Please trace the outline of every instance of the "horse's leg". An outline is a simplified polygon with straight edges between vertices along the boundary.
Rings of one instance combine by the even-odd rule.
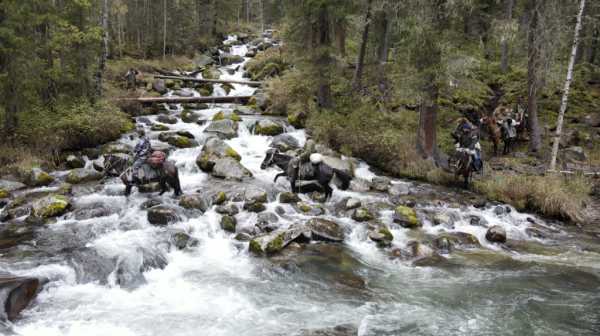
[[[291,192],[295,193],[297,192],[296,187],[296,179],[294,178],[290,178]]]
[[[125,196],[130,196],[132,189],[132,185],[130,184],[126,184],[125,192]]]
[[[159,179],[160,191],[159,195],[161,195],[162,196],[167,190],[168,192],[167,181],[166,177],[161,176],[160,181]]]
[[[177,169],[175,172],[175,176],[171,177],[168,181],[171,186],[174,190],[174,194],[175,196],[179,196],[182,195],[182,191],[179,177]]]
[[[276,183],[279,177],[285,177],[286,175],[286,173],[284,172],[277,174],[274,179],[274,183]]]

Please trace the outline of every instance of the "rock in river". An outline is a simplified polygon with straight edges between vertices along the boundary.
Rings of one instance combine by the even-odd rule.
[[[154,225],[163,226],[177,221],[180,219],[176,208],[171,207],[164,205],[159,205],[153,207],[149,209],[147,214],[147,218],[150,223]]]
[[[58,216],[62,215],[68,211],[71,206],[70,200],[66,196],[60,195],[49,195],[38,200],[33,203],[32,208],[33,215],[38,218],[44,219]]]
[[[418,218],[415,210],[411,208],[406,206],[401,205],[396,207],[394,213],[393,218],[394,222],[406,228],[414,228],[421,227],[422,225]]]
[[[4,273],[0,275],[0,304],[2,304],[2,309],[0,309],[0,322],[10,321],[14,321],[22,310],[26,308],[29,304],[36,296],[41,288],[42,284],[38,278],[28,277],[19,277]]]
[[[284,131],[284,127],[281,125],[271,120],[265,119],[256,122],[253,128],[254,133],[259,135],[274,136],[282,134]]]
[[[237,136],[238,125],[237,122],[227,119],[212,121],[208,127],[204,131],[204,133],[213,134],[217,136],[222,139],[231,139]]]
[[[273,232],[272,233],[255,238],[250,241],[249,248],[250,252],[259,255],[265,255],[263,254],[271,255],[281,251],[292,242],[296,240],[301,240],[306,241],[306,237],[307,229],[303,226],[293,226],[287,229]]]
[[[507,236],[506,232],[503,227],[495,225],[497,226],[495,226],[490,227],[486,233],[486,239],[491,242],[501,243],[505,243],[507,240]]]
[[[311,231],[313,240],[318,240],[332,242],[342,242],[344,239],[344,232],[341,226],[337,223],[333,221],[328,220],[321,218],[314,218],[309,220],[306,224],[307,229]]]
[[[200,155],[196,159],[196,163],[199,167],[199,168],[205,172],[211,172],[216,164],[217,160],[228,157],[233,159],[237,161],[241,161],[241,156],[232,148],[228,145],[222,140],[216,137],[212,137],[207,140],[202,149]]]
[[[239,162],[231,157],[226,157],[224,158],[217,159],[215,164],[212,170],[212,176],[229,180],[235,180],[240,181],[247,177],[251,177],[252,173]]]
[[[95,181],[102,179],[103,175],[99,172],[93,169],[78,168],[80,169],[74,169],[70,171],[66,179],[67,182],[71,184],[77,184]]]

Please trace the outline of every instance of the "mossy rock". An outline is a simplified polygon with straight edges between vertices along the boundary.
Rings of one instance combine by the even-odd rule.
[[[10,194],[9,192],[3,189],[0,189],[0,199],[2,199],[9,198]]]
[[[197,122],[200,118],[200,116],[192,111],[185,109],[181,114],[181,120],[186,123],[193,123]]]
[[[33,207],[33,214],[35,217],[45,219],[62,215],[67,212],[71,205],[70,200],[66,196],[62,195],[50,195],[45,197],[34,202]]]
[[[227,148],[225,152],[226,156],[230,157],[236,160],[237,161],[241,161],[241,155],[234,150],[234,149],[230,147],[228,148]]]
[[[269,120],[262,120],[258,122],[257,122],[254,127],[254,132],[259,135],[271,136],[275,136],[283,133],[285,131],[284,130],[283,126],[279,124]]]
[[[177,85],[177,83],[176,81],[171,79],[167,79],[166,81],[165,79],[165,86],[170,89],[175,89]]]
[[[168,131],[171,129],[167,126],[162,124],[154,124],[156,125],[152,125],[151,130],[154,131]]]
[[[66,178],[66,182],[70,184],[77,184],[95,181],[102,179],[103,175],[95,170],[82,168],[80,169],[74,169],[70,171]]]
[[[416,211],[412,208],[405,206],[401,205],[396,207],[394,213],[393,218],[394,222],[406,228],[414,228],[421,227],[422,225],[417,216]]]
[[[269,242],[266,247],[265,252],[268,254],[273,254],[278,252],[282,250],[284,246],[284,234],[282,233],[278,235],[277,234],[276,238]]]
[[[25,172],[25,181],[28,186],[36,187],[47,186],[51,184],[55,179],[46,172],[39,168],[35,167]]]
[[[220,75],[219,71],[211,67],[206,67],[202,72],[202,77],[205,79],[219,79]]]
[[[195,88],[199,91],[197,92],[202,92],[207,93],[207,96],[209,96],[213,94],[214,92],[214,88],[213,84],[207,83],[203,83],[199,85]],[[204,95],[203,93],[200,94]]]
[[[234,233],[236,232],[237,220],[232,216],[226,215],[222,217],[220,222],[221,228],[225,231],[229,232]]]
[[[176,147],[179,148],[190,148],[197,147],[198,143],[194,140],[184,136],[174,136],[169,138],[168,138],[167,142],[171,145]]]
[[[360,208],[356,209],[355,209],[351,216],[353,220],[360,222],[364,222],[372,220],[375,218],[373,214],[367,209],[363,207]]]
[[[230,93],[234,88],[232,84],[228,83],[225,83],[221,85],[221,88],[229,95]]]
[[[303,212],[306,213],[307,213],[311,212],[313,208],[312,207],[310,204],[303,202],[302,202],[298,204],[298,209]]]
[[[302,129],[305,128],[306,124],[306,116],[302,113],[289,113],[287,119],[289,124],[298,129]]]
[[[279,201],[280,203],[289,204],[294,204],[300,202],[301,200],[297,194],[290,192],[282,192],[279,196]]]
[[[225,203],[228,199],[227,195],[225,192],[221,191],[222,192],[218,192],[213,198],[213,204],[216,205],[220,205]]]
[[[254,239],[252,239],[249,244],[249,251],[255,254],[259,255],[263,253],[265,253],[264,252],[261,245],[258,240]]]
[[[237,122],[238,122],[242,121],[242,119],[239,115],[234,112],[227,112],[221,111],[219,112],[213,116],[212,120],[215,121],[227,119]]]

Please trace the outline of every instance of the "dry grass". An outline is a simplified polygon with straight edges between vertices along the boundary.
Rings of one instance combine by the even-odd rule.
[[[581,216],[590,192],[590,183],[584,176],[571,176],[567,177],[554,175],[539,176],[527,175],[514,175],[498,173],[493,173],[484,179],[475,182],[475,189],[491,199],[511,204],[521,210],[528,210],[537,212],[546,216],[578,222],[582,219]]]
[[[45,167],[51,165],[50,157],[44,153],[37,151],[25,146],[14,146],[7,144],[0,144],[0,175],[13,174],[23,168],[41,166]]]

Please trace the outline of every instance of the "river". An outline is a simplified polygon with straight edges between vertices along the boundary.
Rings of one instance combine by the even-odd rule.
[[[419,240],[445,232],[462,232],[474,235],[481,242],[481,247],[457,248],[431,264],[415,265],[412,260],[391,259],[388,249],[382,249],[368,239],[368,227],[334,210],[335,205],[348,196],[366,204],[390,203],[388,193],[343,191],[336,188],[323,217],[335,220],[345,229],[346,237],[342,244],[315,243],[285,251],[271,258],[257,257],[248,252],[248,242],[238,242],[233,235],[221,229],[220,216],[213,206],[202,215],[186,216],[168,227],[152,226],[140,206],[151,197],[167,204],[178,204],[171,194],[160,196],[135,192],[128,198],[122,195],[123,186],[116,177],[103,183],[78,187],[73,201],[76,206],[101,203],[113,209],[112,215],[79,221],[68,214],[38,230],[32,242],[2,256],[0,270],[22,275],[46,277],[49,281],[33,303],[21,314],[21,318],[0,331],[9,334],[32,336],[85,335],[139,336],[178,335],[600,335],[600,245],[598,239],[580,233],[577,228],[516,211],[498,213],[496,204],[478,207],[468,204],[469,195],[463,192],[392,178],[392,184],[403,186],[409,193],[422,196],[415,207],[425,223],[422,229],[407,229],[392,223],[392,209],[383,207],[377,217],[389,226],[393,236],[392,247],[405,248],[410,241]],[[241,162],[255,176],[247,183],[265,188],[269,194],[268,211],[284,208],[277,224],[283,227],[312,218],[277,200],[277,192],[288,191],[290,185],[282,179],[276,184],[272,182],[279,168],[259,169],[272,137],[251,134],[250,127],[260,116],[243,116],[237,137],[225,141],[242,156]],[[200,147],[173,150],[169,157],[179,168],[185,194],[222,187],[222,182],[199,170],[194,161],[201,151]],[[179,251],[168,243],[172,230],[183,230],[199,241],[196,246]],[[510,244],[500,245],[485,241],[486,226],[500,225],[507,231]],[[170,129],[188,131],[202,144],[207,124],[185,123],[180,120]],[[222,78],[243,79],[243,67],[238,64],[221,68]],[[237,216],[238,227],[254,226],[258,215],[242,210]],[[451,214],[455,225],[434,225],[427,215],[433,213]],[[197,111],[205,119],[234,106],[221,104]],[[376,175],[367,164],[360,162],[354,174],[367,180]],[[229,95],[247,95],[254,93],[254,88],[235,84]],[[286,131],[302,144],[307,140],[304,131],[288,126]],[[248,46],[233,46],[232,54],[245,56]],[[147,124],[139,123],[157,144],[158,132],[151,132]],[[119,141],[133,146],[137,137],[126,135]],[[529,234],[532,227],[547,233],[542,237]],[[215,95],[227,95],[220,85],[215,85]],[[471,225],[473,216],[481,219],[486,225]],[[314,203],[307,195],[301,195],[302,201]],[[53,172],[58,178],[67,172]],[[170,112],[176,116],[182,107]],[[148,116],[155,124],[157,116]]]

